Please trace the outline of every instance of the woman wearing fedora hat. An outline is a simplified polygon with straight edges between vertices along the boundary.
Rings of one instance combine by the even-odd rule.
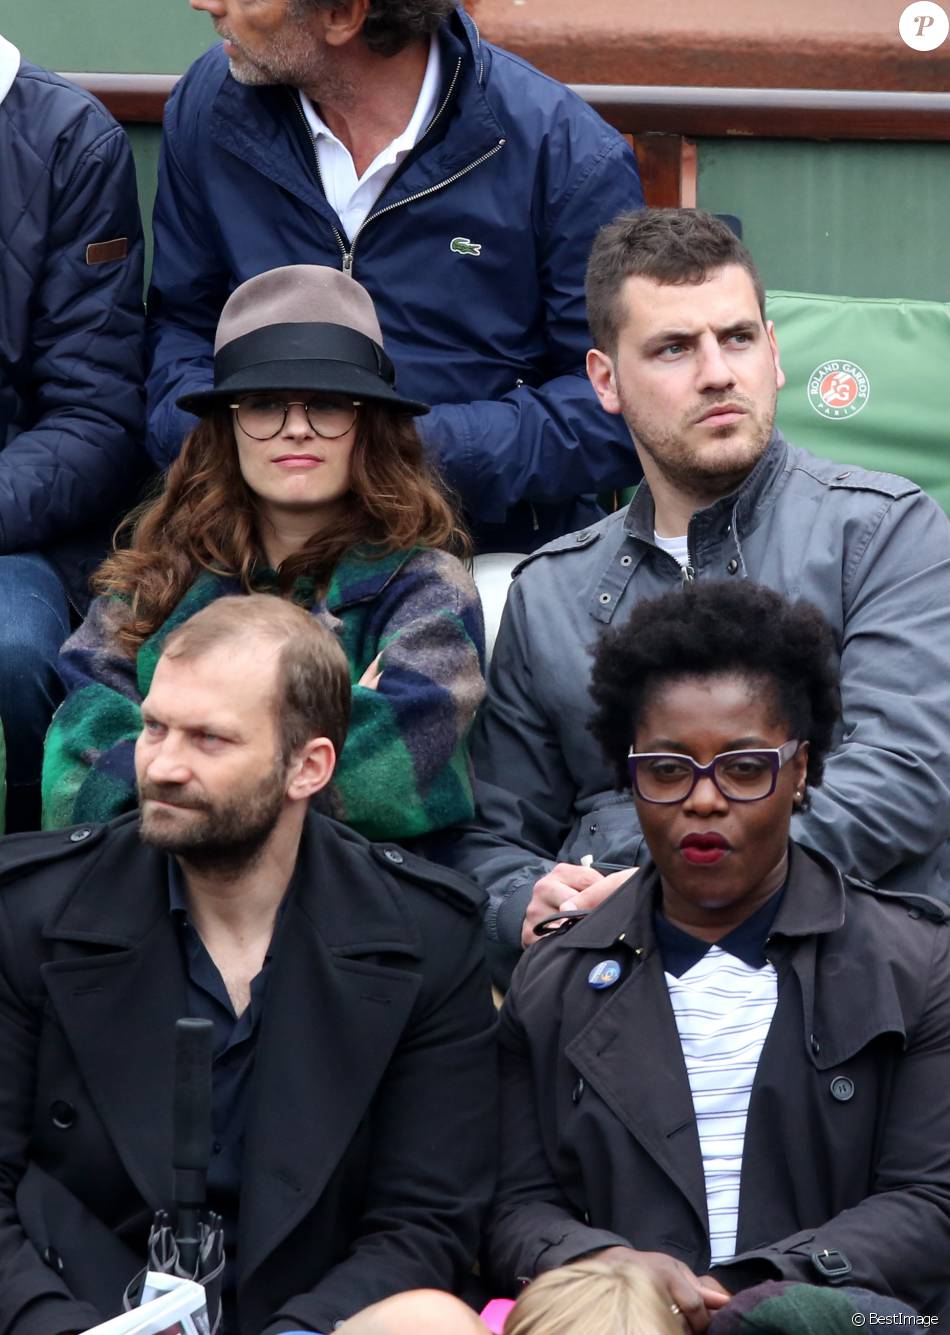
[[[178,403],[199,417],[159,495],[130,517],[132,545],[113,554],[95,575],[96,598],[85,622],[65,644],[59,668],[69,691],[47,737],[43,780],[44,827],[111,818],[135,806],[133,744],[141,726],[139,709],[167,634],[209,602],[233,592],[269,591],[302,604],[339,635],[350,659],[354,696],[350,731],[335,775],[334,813],[372,838],[412,838],[471,817],[473,808],[465,736],[482,692],[483,627],[475,583],[453,552],[466,553],[468,543],[426,459],[412,418],[428,408],[398,395],[371,298],[359,284],[339,271],[315,266],[292,266],[263,273],[238,287],[225,305],[216,333],[213,388],[184,395]]]

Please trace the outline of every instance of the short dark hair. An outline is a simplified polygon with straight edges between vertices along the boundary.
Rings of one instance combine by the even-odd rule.
[[[663,686],[673,681],[736,674],[762,683],[773,693],[775,708],[790,728],[790,736],[809,743],[806,782],[818,787],[840,713],[839,677],[834,633],[816,607],[801,601],[793,603],[769,588],[742,580],[727,581],[698,581],[659,597],[639,602],[625,623],[604,633],[595,649],[591,691],[596,709],[589,725],[614,771],[618,789],[629,787],[627,753],[645,709]]]
[[[162,649],[162,655],[188,661],[228,643],[259,637],[278,646],[275,716],[282,761],[286,762],[314,736],[329,737],[339,757],[344,743],[349,722],[351,694],[349,667],[345,652],[335,635],[300,607],[272,594],[232,595],[215,600],[169,634]]]
[[[705,210],[666,208],[642,210],[621,216],[602,228],[595,239],[587,269],[586,284],[587,314],[595,346],[613,356],[624,320],[621,298],[624,279],[639,275],[667,285],[699,284],[713,272],[729,265],[738,265],[747,271],[754,286],[760,310],[765,320],[765,289],[750,252],[726,224]]]
[[[362,36],[370,50],[379,55],[394,56],[416,38],[430,36],[455,9],[455,0],[369,0],[369,7],[362,31]],[[300,17],[317,7],[331,8],[335,0],[293,0],[291,16]]]

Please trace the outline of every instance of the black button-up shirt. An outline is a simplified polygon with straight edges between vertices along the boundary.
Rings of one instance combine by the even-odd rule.
[[[222,1294],[224,1332],[235,1329],[234,1316],[237,1226],[248,1097],[257,1040],[270,969],[274,938],[265,955],[263,966],[250,985],[250,1002],[240,1017],[236,1015],[221,975],[189,917],[185,884],[178,863],[169,856],[169,903],[171,915],[177,926],[187,978],[187,1016],[211,1020],[213,1027],[212,1105],[213,1125],[212,1152],[208,1175],[207,1205],[223,1218],[226,1261]]]

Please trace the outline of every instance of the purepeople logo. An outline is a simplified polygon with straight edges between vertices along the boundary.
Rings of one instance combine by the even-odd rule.
[[[902,11],[899,22],[899,33],[906,45],[918,51],[927,52],[935,50],[942,45],[950,34],[950,19],[944,9],[932,0],[916,0]]]

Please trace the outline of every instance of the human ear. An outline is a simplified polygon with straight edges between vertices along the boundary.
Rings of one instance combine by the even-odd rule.
[[[296,753],[291,762],[287,782],[287,797],[294,801],[307,800],[327,786],[332,777],[336,762],[335,745],[326,737],[317,737],[311,739]]]
[[[621,413],[621,405],[617,386],[615,366],[612,358],[597,348],[588,350],[586,361],[587,374],[603,409],[608,413],[617,414]]]
[[[331,8],[322,10],[323,24],[323,37],[328,45],[340,47],[357,37],[362,31],[368,11],[369,0],[338,0]]]
[[[776,375],[776,383],[777,389],[781,389],[786,383],[786,378],[780,363],[780,355],[773,322],[769,320],[766,325],[766,329],[771,349]]]
[[[795,808],[799,808],[804,803],[806,792],[806,783],[809,743],[805,741],[800,744],[799,749],[791,763],[794,777],[794,787],[793,804]]]

